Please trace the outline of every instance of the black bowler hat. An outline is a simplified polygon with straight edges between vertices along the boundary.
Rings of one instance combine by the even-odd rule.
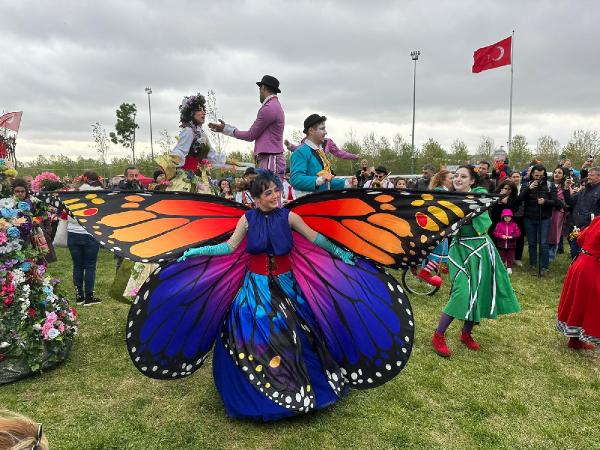
[[[382,173],[386,174],[387,176],[388,172],[387,170],[383,165],[382,167],[381,165],[376,168],[375,167],[375,172]]]
[[[318,114],[311,114],[311,115],[307,117],[304,121],[304,128],[303,133],[306,134],[308,133],[308,129],[317,124],[321,122],[326,121],[326,117]]]
[[[265,85],[266,86],[272,89],[275,93],[279,93],[281,92],[279,88],[279,82],[275,77],[268,75],[264,75],[261,80],[261,81],[256,82],[257,86]]]

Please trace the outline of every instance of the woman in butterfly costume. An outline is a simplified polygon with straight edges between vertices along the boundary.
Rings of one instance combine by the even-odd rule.
[[[130,259],[160,264],[139,291],[132,304],[126,326],[126,342],[134,365],[144,374],[155,379],[176,379],[190,375],[202,365],[214,345],[213,367],[215,382],[229,416],[271,421],[324,408],[341,398],[349,388],[364,389],[378,386],[394,378],[406,365],[413,345],[414,325],[410,304],[396,280],[380,266],[400,268],[417,266],[425,255],[463,222],[484,211],[495,199],[488,195],[461,195],[456,193],[353,189],[334,190],[308,195],[287,204],[285,208],[276,207],[279,193],[273,174],[262,174],[255,186],[260,206],[256,211],[216,196],[186,193],[148,192],[136,194],[113,192],[75,198],[76,193],[58,194],[69,205],[77,205],[76,217],[85,217],[84,224],[105,247]],[[172,261],[183,254],[183,261]]]

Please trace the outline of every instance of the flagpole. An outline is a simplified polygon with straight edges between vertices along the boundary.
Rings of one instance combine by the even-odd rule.
[[[513,76],[514,54],[514,30],[512,31],[511,48],[511,62],[510,67],[511,67],[510,71],[511,75],[510,84],[510,96],[509,117],[509,125],[508,148],[508,153],[510,153],[512,144],[512,115],[513,93]]]

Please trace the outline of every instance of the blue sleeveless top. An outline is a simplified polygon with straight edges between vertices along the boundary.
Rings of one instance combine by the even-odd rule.
[[[251,254],[267,253],[269,255],[280,256],[288,254],[291,250],[293,245],[291,229],[288,220],[290,210],[286,208],[277,208],[267,214],[257,208],[246,212],[245,215],[248,223],[247,242],[247,251]]]

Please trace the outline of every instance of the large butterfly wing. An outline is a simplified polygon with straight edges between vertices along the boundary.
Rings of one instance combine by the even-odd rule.
[[[129,352],[136,367],[147,376],[160,379],[171,379],[187,376],[200,367],[212,346],[222,324],[224,316],[240,286],[247,268],[248,255],[245,251],[245,240],[231,255],[190,258],[183,262],[174,262],[163,267],[159,266],[142,286],[131,307],[128,317],[126,331],[126,339]]]
[[[355,388],[371,388],[389,381],[403,369],[411,353],[414,335],[414,323],[410,303],[396,280],[367,260],[359,259],[353,267],[338,260],[294,231],[294,245],[291,255],[293,273],[316,319],[320,334],[333,358],[339,365],[344,378]]]
[[[101,245],[122,256],[135,261],[148,262],[159,262],[172,259],[182,254],[187,248],[219,242],[223,241],[231,235],[239,219],[248,208],[242,205],[213,195],[156,191],[151,192],[95,191],[74,191],[55,193],[46,200],[58,206],[64,205],[89,233],[99,241]]]
[[[302,197],[287,205],[293,212],[300,215],[308,226],[351,251],[388,267],[405,268],[416,265],[446,237],[454,232],[465,222],[482,213],[500,197],[494,195],[470,193],[466,194],[440,191],[418,191],[387,189],[380,190],[364,189],[348,189],[321,192]]]

